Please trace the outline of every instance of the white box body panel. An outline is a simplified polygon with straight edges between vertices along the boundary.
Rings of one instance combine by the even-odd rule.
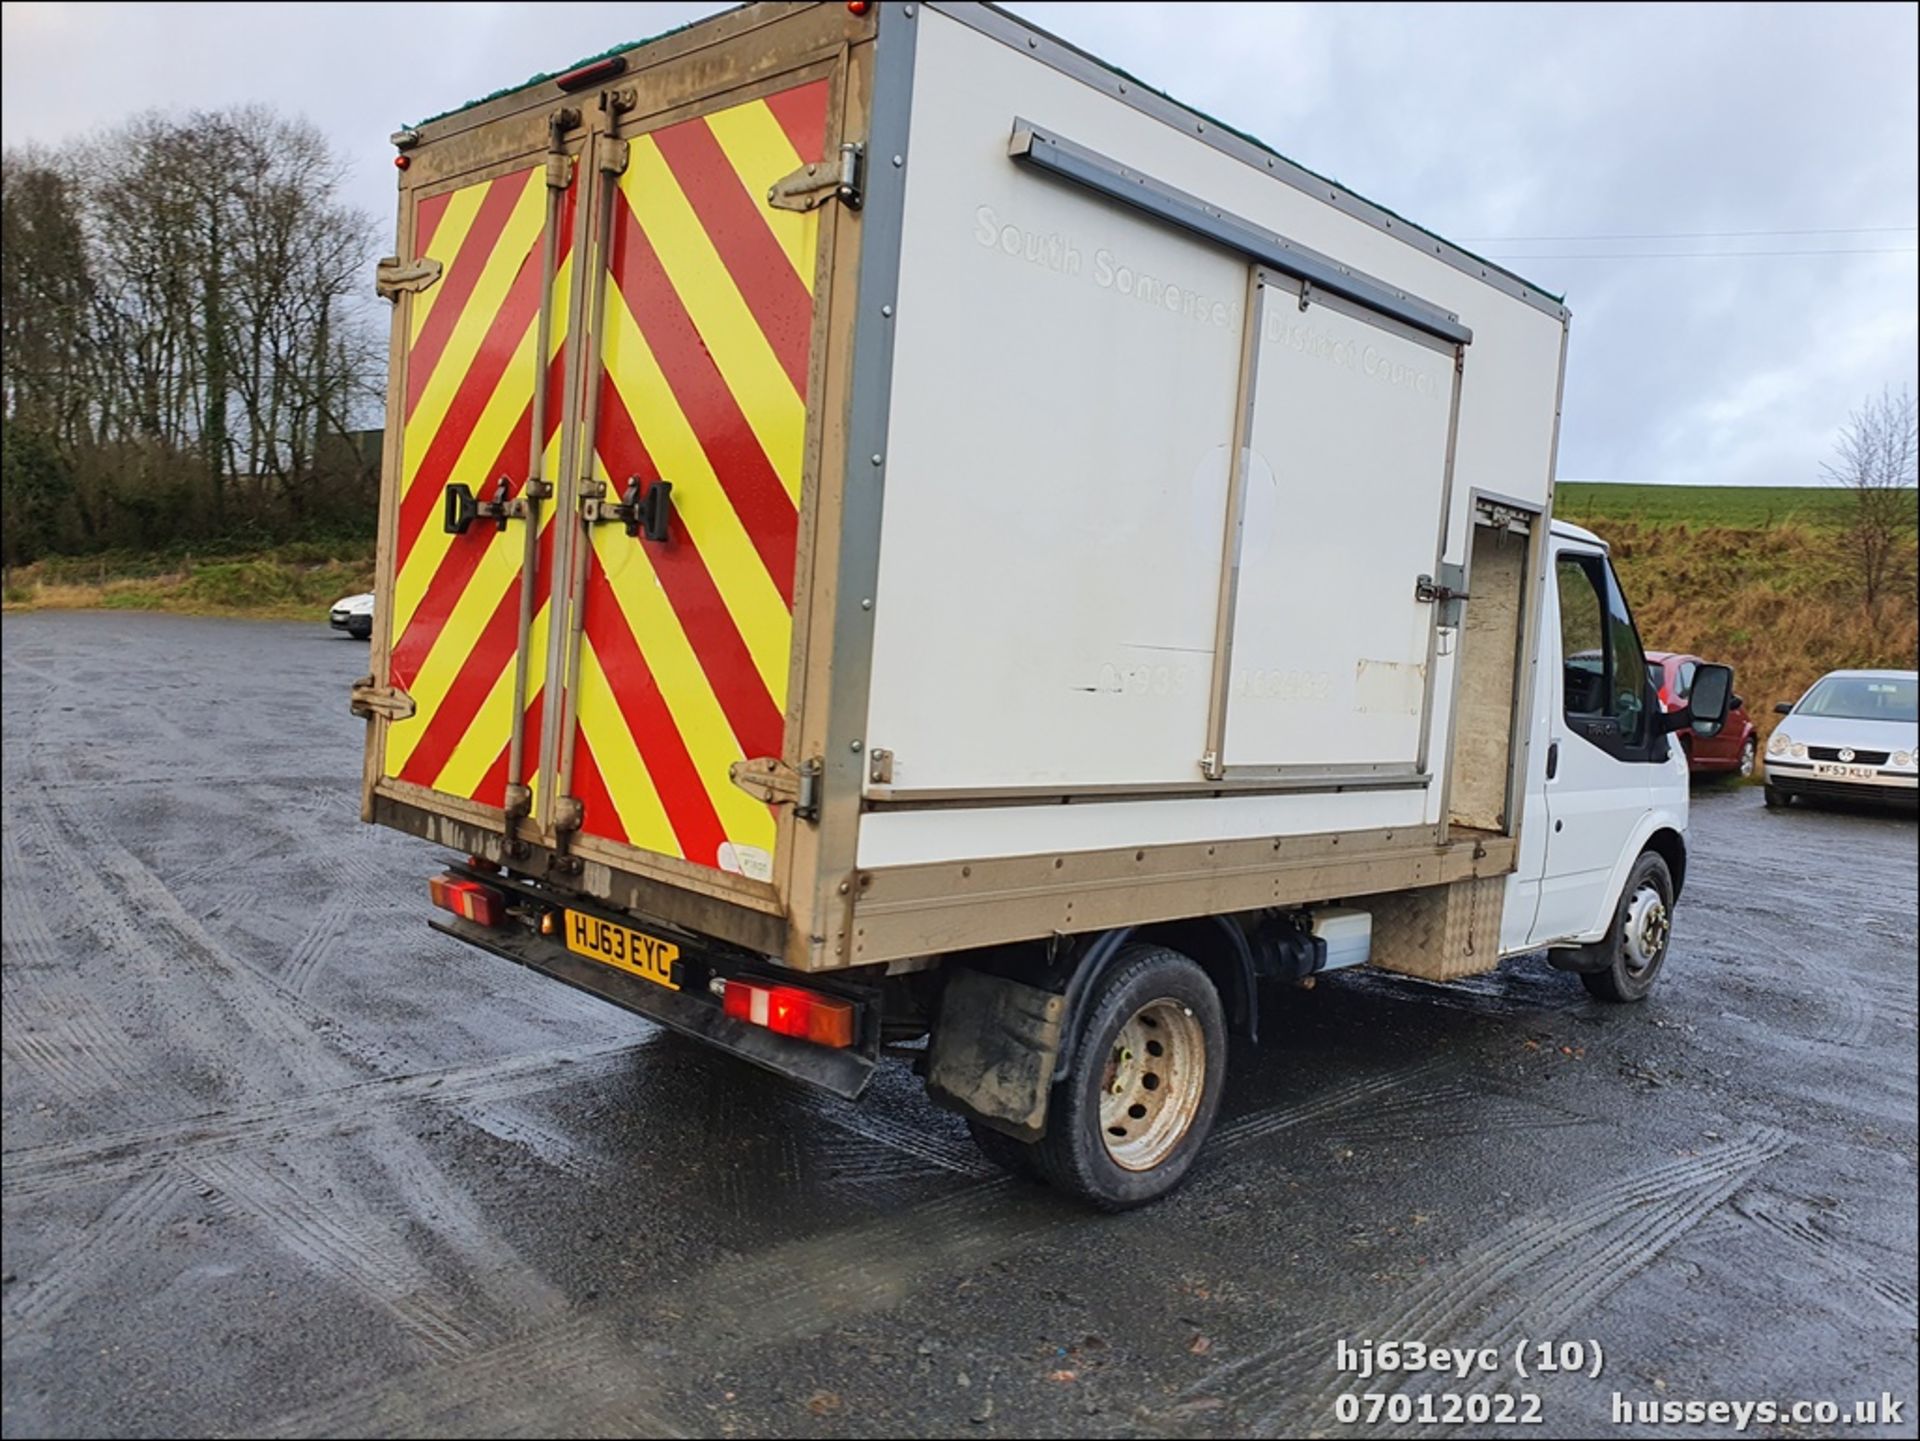
[[[871,811],[860,821],[860,866],[1441,822],[1452,672],[1445,645],[1429,660],[1434,608],[1413,601],[1414,577],[1466,552],[1472,491],[1548,505],[1564,325],[1561,319],[937,10],[919,8],[866,745],[891,752],[891,782],[869,787],[878,796],[983,794],[981,807]],[[1441,523],[1453,358],[1329,306],[1269,293],[1271,386],[1253,408],[1246,530],[1223,761],[1231,767],[1410,766],[1424,754],[1429,783],[1400,790],[1077,800],[1070,806],[993,804],[994,793],[1193,786],[1203,779],[1250,265],[1245,257],[1010,160],[1015,119],[1026,120],[1457,315],[1473,331],[1460,380],[1449,513]],[[1293,321],[1361,347],[1353,370],[1293,347]],[[1394,386],[1395,364],[1426,378]]]
[[[857,862],[861,869],[1006,856],[1022,856],[1324,833],[1344,829],[1390,829],[1421,825],[1424,811],[1424,791],[1382,788],[1332,795],[1318,792],[1151,798],[1048,805],[989,805],[949,808],[905,808],[871,812],[862,818]]]

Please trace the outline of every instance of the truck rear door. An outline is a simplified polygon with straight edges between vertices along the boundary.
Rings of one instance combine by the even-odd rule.
[[[828,281],[858,253],[835,220],[858,207],[860,140],[874,20],[838,7],[767,7],[605,57],[397,136],[402,164],[399,257],[382,265],[381,289],[395,300],[374,672],[355,697],[371,717],[365,812],[472,849],[475,827],[501,836],[510,858],[532,844],[772,915],[785,911],[776,835],[799,807],[797,643],[812,565],[802,562],[824,415]],[[837,233],[849,241],[840,268],[830,262]]]
[[[518,709],[536,738],[543,704],[543,620],[550,589],[554,507],[526,504],[528,480],[550,481],[558,473],[580,188],[576,171],[584,133],[578,124],[555,131],[535,120],[496,130],[472,151],[474,167],[408,193],[400,227],[408,265],[399,268],[392,385],[387,464],[399,492],[383,550],[376,622],[386,630],[386,684],[412,700],[411,712],[388,720],[380,774],[484,812],[504,809],[509,784],[537,786],[536,746],[522,745],[519,771],[510,774],[524,571],[532,555],[535,613]],[[477,505],[519,508],[515,518],[457,514],[470,498]]]
[[[652,533],[628,519],[589,525],[574,581],[580,601],[575,677],[556,762],[562,790],[581,801],[580,835],[706,869],[772,880],[775,812],[731,779],[735,764],[784,754],[822,204],[799,210],[773,201],[776,186],[813,165],[825,173],[834,67],[821,65],[768,86],[720,96],[696,110],[625,116],[596,146],[617,173],[610,181],[599,257],[597,351],[585,363],[593,475],[614,495],[638,505],[652,495]]]

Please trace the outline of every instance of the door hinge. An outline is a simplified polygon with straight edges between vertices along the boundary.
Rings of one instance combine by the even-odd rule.
[[[819,785],[822,763],[818,757],[810,758],[796,770],[780,758],[763,757],[735,762],[730,768],[730,778],[735,785],[769,805],[793,804],[797,818],[811,822],[818,818]]]
[[[409,719],[416,713],[415,700],[402,689],[377,683],[375,677],[369,674],[354,684],[350,693],[350,709],[354,715],[368,720],[378,715],[390,721]]]
[[[869,749],[869,783],[876,785],[892,785],[894,777],[894,755],[891,750],[882,748]]]
[[[862,175],[864,164],[864,147],[855,141],[840,145],[837,167],[824,161],[808,164],[777,181],[768,191],[768,202],[773,208],[801,212],[809,212],[836,198],[855,211],[863,204]]]
[[[442,261],[431,258],[423,258],[404,264],[396,255],[380,259],[376,267],[376,291],[381,298],[395,301],[401,292],[417,292],[425,290],[437,282],[443,271]]]

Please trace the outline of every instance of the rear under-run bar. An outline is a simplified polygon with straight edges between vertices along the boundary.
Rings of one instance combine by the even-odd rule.
[[[559,937],[562,910],[578,908],[570,897],[562,903],[498,876],[479,877],[453,869],[429,880],[433,904],[448,915],[430,922],[435,929],[596,996],[773,1071],[852,1099],[863,1091],[879,1058],[879,1016],[860,1000],[826,993],[757,973],[690,937],[675,933],[685,982],[676,990],[569,950]],[[628,925],[628,919],[606,916],[612,924]]]

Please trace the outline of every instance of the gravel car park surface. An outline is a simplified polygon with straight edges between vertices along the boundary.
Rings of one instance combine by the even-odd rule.
[[[1369,1434],[1334,1419],[1342,1392],[1537,1391],[1544,1436],[1610,1434],[1609,1401],[1903,1397],[1902,1423],[1848,1434],[1913,1434],[1916,1351],[1916,850],[1912,816],[1763,808],[1756,787],[1696,791],[1692,865],[1664,978],[1644,1007],[1604,1007],[1536,957],[1448,988],[1366,971],[1268,997],[1262,1054],[1238,1057],[1218,1131],[1189,1184],[1166,1204],[1102,1218],[992,1172],[902,1065],[887,1067],[859,1106],[800,1090],[426,929],[434,848],[357,821],[362,728],[345,706],[367,652],[325,628],[111,613],[32,613],[4,619],[4,1434],[252,1434]],[[1519,1339],[1599,1341],[1602,1376],[1355,1379],[1333,1369],[1337,1341],[1414,1339],[1511,1351]]]

